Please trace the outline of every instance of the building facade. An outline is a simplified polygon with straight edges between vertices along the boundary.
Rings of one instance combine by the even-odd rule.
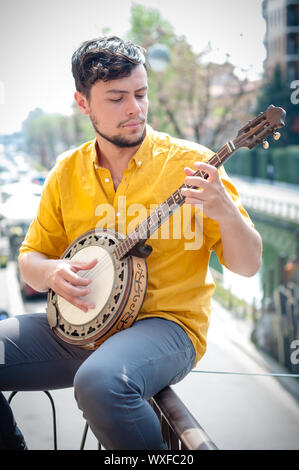
[[[263,0],[263,13],[266,23],[266,27],[265,44],[267,55],[264,63],[266,75],[269,74],[275,65],[279,64],[286,80],[290,82],[295,80],[299,80],[299,0]]]

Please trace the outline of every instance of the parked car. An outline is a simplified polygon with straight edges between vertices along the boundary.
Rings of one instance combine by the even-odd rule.
[[[45,297],[47,296],[47,292],[39,292],[34,289],[25,282],[22,277],[19,268],[19,266],[17,266],[17,277],[19,282],[20,290],[22,296],[24,300],[30,299],[34,297]]]
[[[6,268],[8,262],[9,256],[9,251],[10,253],[9,246],[9,238],[1,233],[0,238],[0,268]]]

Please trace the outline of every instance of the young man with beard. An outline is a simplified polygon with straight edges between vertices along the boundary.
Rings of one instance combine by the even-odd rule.
[[[125,200],[127,212],[136,203],[148,210],[151,204],[160,204],[184,182],[200,189],[183,189],[189,207],[192,227],[196,226],[196,206],[200,204],[202,238],[196,249],[187,249],[183,232],[179,238],[171,229],[168,239],[154,237],[147,242],[154,248],[148,259],[148,290],[143,306],[133,326],[110,337],[95,352],[68,344],[56,336],[49,327],[45,313],[13,317],[0,323],[0,391],[54,389],[74,386],[76,400],[97,439],[109,450],[138,449],[165,449],[159,422],[147,399],[168,385],[178,382],[194,367],[205,351],[210,312],[210,300],[214,287],[208,268],[210,253],[215,250],[220,261],[231,270],[245,276],[254,275],[261,263],[261,240],[239,200],[237,192],[223,169],[218,171],[206,162],[212,155],[211,151],[201,145],[177,139],[156,131],[147,125],[148,91],[146,63],[143,48],[113,36],[84,42],[73,55],[72,68],[76,86],[75,99],[82,113],[89,116],[95,132],[95,140],[63,154],[57,161],[45,183],[39,209],[20,250],[19,265],[24,280],[38,291],[52,290],[85,313],[94,306],[87,300],[91,287],[89,278],[78,276],[78,271],[90,270],[98,263],[97,258],[87,263],[59,259],[67,247],[80,235],[101,225],[98,215],[100,208],[108,204],[116,215],[113,228],[118,232],[125,223],[119,219],[118,203]],[[22,448],[24,442],[5,399],[1,394],[0,448]],[[208,177],[193,176],[196,168],[202,170]]]

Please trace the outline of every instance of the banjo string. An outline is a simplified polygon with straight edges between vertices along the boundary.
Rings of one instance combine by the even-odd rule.
[[[86,271],[82,271],[82,273],[80,273],[80,277],[82,278],[86,278],[90,276],[92,276],[92,280],[96,278],[95,277],[105,271],[105,270],[111,263],[111,259],[110,255],[106,254],[101,259],[101,263],[94,266],[94,268],[90,268],[92,269]]]

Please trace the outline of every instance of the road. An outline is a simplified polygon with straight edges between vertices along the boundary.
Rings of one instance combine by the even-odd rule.
[[[258,352],[249,340],[251,325],[235,319],[217,303],[213,301],[213,313],[209,331],[207,352],[194,371],[180,383],[173,388],[220,449],[299,449],[299,384],[296,378],[285,379],[285,386],[273,377],[201,373],[196,371],[206,371],[255,373],[286,372],[280,365],[268,357]],[[24,392],[16,395],[12,403],[16,419],[24,433],[30,449],[53,449],[53,441],[50,403],[45,395],[39,392]],[[59,449],[79,449],[84,426],[81,412],[77,409],[72,389],[52,391],[56,406]],[[44,311],[45,299],[36,299],[24,304],[24,313]],[[90,431],[87,436],[86,449],[97,449],[97,442]]]

